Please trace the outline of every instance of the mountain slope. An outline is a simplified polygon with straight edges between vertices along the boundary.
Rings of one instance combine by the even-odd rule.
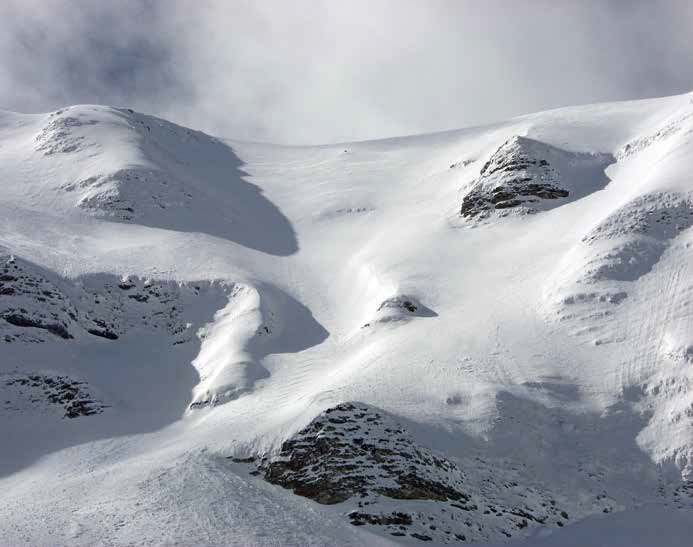
[[[556,540],[607,528],[594,515],[620,523],[652,506],[652,518],[670,524],[672,546],[684,535],[693,495],[692,327],[691,294],[693,99],[687,96],[570,108],[525,116],[490,126],[415,137],[315,147],[292,147],[224,141],[131,110],[79,105],[46,115],[0,114],[0,432],[6,441],[1,460],[3,544],[187,543],[248,545],[505,542],[554,532]]]

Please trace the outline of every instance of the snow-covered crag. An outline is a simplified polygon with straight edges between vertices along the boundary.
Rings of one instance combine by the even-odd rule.
[[[405,295],[396,295],[381,302],[375,310],[368,322],[364,323],[362,328],[368,328],[382,324],[402,322],[418,317],[434,317],[436,314],[413,297]]]
[[[600,184],[598,172],[612,162],[608,155],[581,154],[571,153],[526,137],[514,136],[499,147],[481,169],[463,200],[460,212],[463,218],[484,220],[494,214],[505,216],[511,212],[518,214],[529,214],[559,206],[583,196],[586,191],[586,180],[591,185]],[[584,177],[582,181],[576,179]],[[595,173],[598,177],[595,182]]]
[[[188,219],[193,219],[218,208],[211,184],[189,184],[190,171],[194,171],[196,162],[215,154],[223,156],[223,148],[216,140],[201,133],[182,128],[164,121],[137,114],[129,110],[113,110],[108,118],[102,119],[103,113],[98,111],[96,115],[84,109],[66,109],[52,114],[52,119],[36,137],[37,149],[47,155],[86,150],[95,158],[103,154],[104,143],[87,137],[89,127],[98,124],[118,124],[130,133],[127,138],[141,141],[143,155],[124,167],[106,171],[87,169],[79,179],[66,182],[59,187],[75,200],[75,205],[88,213],[121,221],[137,221],[165,226],[176,226]],[[183,149],[193,160],[180,160],[180,153]],[[221,222],[225,217],[220,207],[216,213]]]
[[[230,239],[273,254],[285,255],[296,249],[295,237],[288,221],[257,187],[242,180],[241,160],[219,139],[132,110],[91,106],[74,106],[48,114],[40,122],[40,127],[27,139],[31,145],[30,159],[37,168],[35,172],[45,191],[51,195],[53,208],[68,211],[75,208],[88,215],[115,221],[188,232],[201,232]]]

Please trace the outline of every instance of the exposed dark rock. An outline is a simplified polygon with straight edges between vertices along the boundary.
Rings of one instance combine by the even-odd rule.
[[[43,329],[63,339],[72,339],[73,337],[65,327],[66,326],[56,323],[45,323],[38,319],[14,313],[7,313],[1,316],[6,321],[11,324],[18,327],[31,327]]]
[[[529,512],[519,508],[515,508],[507,512],[510,514],[521,517],[524,519],[526,519],[537,522],[537,523],[544,524],[546,520],[546,517],[537,517],[533,514]]]
[[[348,515],[353,525],[361,525],[367,523],[377,525],[395,525],[408,526],[412,524],[412,517],[408,514],[400,512],[394,512],[390,514],[384,514],[376,515],[355,511],[353,511]]]
[[[251,456],[252,457],[242,458],[238,458],[232,457],[230,458],[233,462],[238,463],[248,464],[253,463],[255,462],[256,458]]]
[[[107,406],[92,397],[87,389],[86,383],[66,376],[56,376],[40,373],[31,374],[14,374],[4,381],[4,385],[12,389],[11,393],[16,397],[31,401],[33,406],[39,405],[50,406],[55,405],[63,407],[63,417],[70,419],[102,413]]]
[[[361,403],[345,403],[326,409],[304,428],[285,441],[276,454],[268,454],[258,459],[237,457],[236,463],[248,465],[250,474],[322,504],[333,505],[355,526],[379,527],[383,533],[439,543],[460,542],[498,542],[517,535],[526,535],[531,527],[563,524],[567,519],[551,491],[542,492],[533,485],[520,485],[516,469],[510,469],[505,462],[487,462],[480,458],[465,461],[465,466],[475,471],[468,478],[456,463],[417,444],[402,426],[382,412]]]
[[[524,212],[534,212],[536,208],[532,205],[542,200],[552,200],[569,197],[569,191],[561,187],[559,174],[546,159],[537,157],[538,149],[542,144],[523,137],[513,137],[504,143],[481,169],[479,176],[473,183],[472,188],[464,198],[459,212],[464,218],[486,217],[494,210],[501,210],[522,207]]]
[[[407,300],[405,300],[402,304],[402,305],[407,311],[412,312],[412,313],[417,311],[417,306],[412,303],[411,301]]]
[[[380,414],[364,406],[346,403],[328,410],[292,438],[284,442],[279,455],[263,465],[265,480],[292,490],[297,494],[324,504],[336,504],[355,496],[377,494],[394,499],[409,500],[465,500],[469,498],[460,490],[462,474],[453,464],[436,457],[404,436],[404,431],[395,424],[387,423],[392,434],[386,433],[383,418]],[[366,441],[357,430],[368,427],[372,430]]]
[[[166,281],[152,288],[152,280],[131,279],[99,274],[88,276],[76,282],[64,279],[35,264],[12,256],[0,247],[0,273],[4,280],[0,284],[0,343],[43,343],[55,336],[64,340],[70,340],[87,333],[110,340],[116,340],[133,329],[154,329],[167,332],[174,337],[173,344],[185,343],[192,339],[191,324],[184,320],[180,298],[187,294],[198,296],[203,286],[199,283],[192,285]],[[219,287],[219,295],[227,291],[224,287]]]
[[[398,488],[384,488],[379,492],[388,497],[396,499],[427,499],[440,501],[453,500],[468,499],[468,496],[440,482],[430,480],[420,477],[415,473],[408,473],[397,476],[396,480],[398,484]]]
[[[376,324],[393,323],[401,321],[407,321],[414,317],[435,317],[437,314],[413,297],[400,294],[391,297],[381,302],[375,312],[372,320],[364,324],[361,328],[366,328]]]
[[[119,338],[118,335],[108,330],[88,329],[87,332],[92,335],[112,340],[115,340]]]

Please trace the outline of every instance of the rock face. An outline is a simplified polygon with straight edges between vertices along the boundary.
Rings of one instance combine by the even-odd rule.
[[[12,256],[0,254],[0,333],[4,342],[22,341],[32,343],[55,337],[67,340],[75,337],[70,331],[73,324],[77,319],[77,312],[63,293],[52,281],[23,261]]]
[[[62,413],[63,418],[72,419],[102,413],[107,406],[92,396],[86,383],[64,375],[57,375],[37,372],[28,374],[15,373],[5,374],[0,374],[0,392],[3,401],[1,409],[5,412],[24,412],[28,409],[42,413],[48,413],[56,410]]]
[[[524,213],[536,212],[534,205],[543,200],[554,200],[568,197],[571,192],[561,186],[560,175],[545,157],[544,153],[548,145],[523,137],[515,136],[504,143],[481,169],[480,174],[474,183],[472,189],[464,198],[460,212],[464,218],[488,217],[492,211],[521,207]]]
[[[40,343],[49,341],[70,340],[94,336],[113,341],[130,332],[145,329],[168,333],[176,345],[196,338],[188,317],[183,317],[183,310],[196,305],[207,297],[218,300],[223,298],[229,287],[206,282],[185,284],[168,281],[159,281],[100,274],[73,280],[63,279],[26,260],[4,253],[0,250],[0,342]]]
[[[280,455],[265,465],[264,476],[269,482],[291,489],[297,494],[325,504],[340,503],[354,496],[364,497],[374,493],[394,499],[409,499],[468,502],[469,498],[462,490],[462,472],[453,464],[432,454],[428,450],[415,446],[402,428],[383,420],[382,416],[365,406],[346,403],[330,409],[291,439],[282,444]]]
[[[83,379],[94,380],[87,371],[81,372],[78,367],[67,372],[68,376],[54,374],[51,352],[55,347],[57,354],[79,354],[98,350],[108,353],[151,344],[164,350],[174,346],[172,353],[191,360],[194,350],[204,342],[203,328],[234,290],[234,283],[224,281],[201,281],[183,282],[98,273],[83,275],[73,279],[61,276],[36,263],[14,255],[0,248],[0,352],[7,351],[6,360],[0,360],[0,410],[16,410],[22,413],[44,413],[45,408],[63,408],[64,417],[73,418],[100,413],[103,406],[92,394],[94,388],[87,389]],[[16,357],[30,344],[41,357],[27,363]],[[115,346],[106,349],[102,344]],[[106,395],[102,400],[112,400]]]
[[[516,468],[506,462],[492,464],[479,458],[464,460],[464,465],[475,471],[468,476],[458,464],[416,443],[402,426],[380,411],[360,403],[344,403],[324,411],[303,429],[284,442],[278,453],[266,455],[261,458],[229,458],[238,464],[247,465],[251,474],[319,503],[332,506],[339,511],[355,526],[368,526],[379,532],[439,543],[455,543],[467,541],[500,541],[523,534],[533,526],[564,526],[573,510],[551,492],[538,490],[535,485],[519,485]]]

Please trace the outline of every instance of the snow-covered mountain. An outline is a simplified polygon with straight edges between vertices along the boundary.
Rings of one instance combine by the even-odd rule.
[[[422,136],[314,147],[293,147],[225,141],[129,109],[77,105],[44,115],[0,114],[0,545],[367,545],[525,542],[529,545],[587,545],[598,540],[611,545],[689,545],[693,523],[693,94],[669,98],[569,108],[529,115],[489,126]]]

